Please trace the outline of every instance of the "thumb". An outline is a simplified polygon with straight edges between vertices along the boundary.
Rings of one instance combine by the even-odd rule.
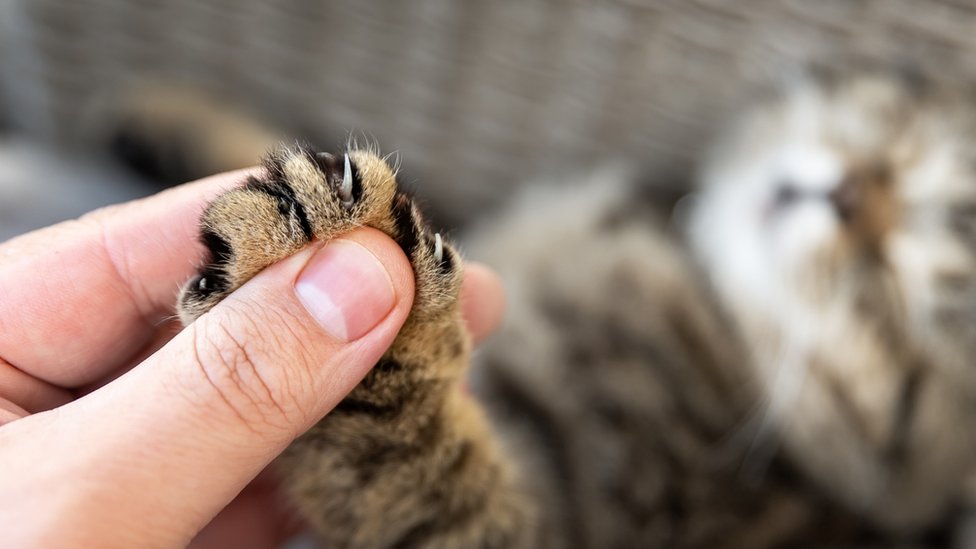
[[[7,425],[6,448],[20,445],[17,455],[34,463],[6,470],[37,470],[37,463],[44,463],[40,479],[35,477],[16,498],[51,508],[50,493],[65,495],[58,504],[57,528],[47,530],[61,543],[107,541],[91,528],[110,535],[114,545],[153,545],[184,544],[297,436],[320,419],[354,387],[390,344],[409,313],[414,291],[411,267],[399,247],[376,229],[360,229],[322,246],[313,246],[265,270],[187,328],[146,361],[112,383],[85,397],[48,413],[37,414]],[[45,481],[59,490],[42,495]],[[31,505],[20,505],[29,515]]]

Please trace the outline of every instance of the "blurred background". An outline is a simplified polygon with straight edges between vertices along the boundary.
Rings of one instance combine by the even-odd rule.
[[[443,224],[460,228],[497,208],[517,186],[538,179],[554,179],[607,162],[623,161],[657,177],[684,181],[694,158],[715,127],[754,91],[800,61],[852,55],[911,63],[936,64],[948,70],[974,73],[976,4],[959,0],[755,0],[732,2],[717,0],[512,0],[387,2],[375,0],[71,0],[0,0],[0,239],[108,204],[153,192],[166,184],[253,161],[251,140],[213,160],[203,153],[228,134],[210,130],[228,122],[209,110],[238,113],[252,125],[233,126],[232,135],[301,136],[328,150],[342,147],[350,135],[368,136],[386,152],[400,152],[404,177]],[[186,98],[197,106],[172,116],[171,104]]]

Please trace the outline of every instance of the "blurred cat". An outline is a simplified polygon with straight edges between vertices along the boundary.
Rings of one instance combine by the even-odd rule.
[[[537,189],[521,196],[505,217],[484,223],[469,247],[473,254],[503,271],[511,296],[508,323],[481,355],[480,387],[514,453],[520,455],[565,546],[764,547],[896,545],[908,542],[947,546],[973,458],[976,380],[971,363],[976,347],[976,166],[970,144],[976,135],[976,112],[964,92],[916,76],[879,70],[811,71],[761,100],[720,137],[703,163],[697,192],[677,203],[671,223],[653,207],[647,186],[630,186],[622,173],[596,173],[577,190]]]

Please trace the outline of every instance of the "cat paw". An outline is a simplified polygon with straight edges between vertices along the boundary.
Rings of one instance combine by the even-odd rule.
[[[208,206],[201,218],[201,239],[210,254],[207,262],[182,289],[178,304],[179,317],[184,324],[189,324],[267,266],[292,254],[314,240],[327,240],[357,227],[368,226],[379,229],[394,239],[410,259],[417,280],[414,313],[419,315],[451,306],[457,299],[461,278],[459,255],[439,233],[433,232],[413,200],[399,189],[394,168],[384,158],[369,150],[351,150],[340,153],[319,152],[308,146],[277,148],[265,158],[263,174],[248,177],[244,184],[221,195]]]

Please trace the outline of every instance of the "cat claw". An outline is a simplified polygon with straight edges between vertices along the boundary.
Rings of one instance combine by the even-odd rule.
[[[348,154],[344,154],[344,169],[342,182],[338,190],[339,197],[341,201],[342,206],[347,209],[351,208],[353,205],[352,186],[353,188],[351,163]]]
[[[443,257],[443,243],[441,235],[437,232],[435,235],[435,240],[434,257],[438,262],[442,261]]]

